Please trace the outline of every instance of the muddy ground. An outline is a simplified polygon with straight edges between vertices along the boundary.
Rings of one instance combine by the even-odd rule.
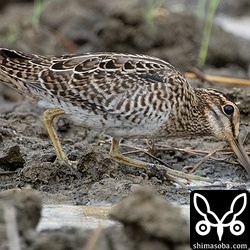
[[[105,230],[99,235],[105,242],[88,249],[174,249],[188,249],[187,227],[184,221],[176,221],[177,228],[173,229],[178,240],[163,231],[167,228],[156,226],[158,230],[147,231],[147,223],[141,222],[147,217],[148,209],[139,209],[142,216],[131,222],[128,211],[138,214],[133,208],[142,204],[145,200],[150,202],[152,211],[168,210],[174,219],[178,217],[166,201],[180,205],[189,204],[190,190],[198,184],[181,180],[189,186],[183,187],[164,178],[159,173],[116,164],[109,156],[110,141],[108,137],[86,129],[79,124],[73,124],[68,116],[56,118],[55,125],[64,149],[71,160],[79,160],[76,171],[55,162],[55,153],[42,121],[42,114],[45,109],[43,104],[28,100],[1,84],[0,93],[0,191],[5,191],[3,196],[10,196],[12,200],[16,200],[15,195],[22,197],[20,202],[30,201],[37,205],[31,208],[39,214],[42,204],[60,204],[108,206],[117,204],[131,193],[136,192],[127,202],[128,206],[121,205],[119,212],[115,211],[112,217],[124,223],[125,228],[117,227]],[[149,54],[162,58],[170,62],[183,72],[196,63],[202,28],[202,24],[193,13],[186,11],[173,11],[168,4],[155,10],[152,18],[144,1],[114,1],[108,6],[102,0],[88,1],[71,1],[55,0],[45,6],[39,20],[34,19],[33,5],[31,1],[10,1],[8,5],[1,4],[0,46],[34,53],[49,54],[78,53],[94,51],[114,51]],[[214,150],[220,150],[215,154],[206,160],[196,172],[197,175],[211,178],[215,183],[200,183],[198,188],[250,189],[250,182],[245,171],[239,164],[226,143],[209,137],[205,138],[176,138],[151,141],[149,146],[144,140],[123,140],[121,149],[132,157],[152,163],[159,163],[157,158],[176,170],[184,171],[184,167],[192,167]],[[247,71],[250,55],[247,46],[248,42],[237,38],[215,25],[213,30],[207,64],[202,70],[211,74],[247,78]],[[22,237],[22,249],[80,249],[89,242],[88,236],[95,238],[92,232],[83,234],[75,228],[39,233],[33,232],[40,215],[36,215],[28,230],[18,231]],[[194,86],[203,87],[211,87],[223,90],[238,104],[241,110],[241,132],[245,147],[249,153],[250,141],[250,88],[245,86],[232,86],[191,81]],[[151,191],[141,192],[140,187],[151,186],[161,197],[155,196]],[[238,5],[237,16],[245,13],[246,9]],[[5,192],[12,189],[30,190],[23,193],[16,191],[12,193]],[[7,249],[5,240],[0,249]],[[165,217],[164,212],[156,224]],[[139,237],[129,237],[137,232]],[[141,201],[135,205],[133,199]],[[223,3],[219,10],[226,12],[223,8]],[[126,215],[123,219],[121,213]],[[155,157],[150,157],[147,152]],[[110,235],[116,235],[113,239]],[[125,207],[126,211],[120,210]]]

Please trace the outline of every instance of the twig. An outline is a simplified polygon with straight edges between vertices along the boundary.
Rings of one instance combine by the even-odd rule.
[[[202,81],[202,82],[206,82],[205,81],[211,84],[212,84],[212,82],[208,80],[206,75],[201,70],[196,67],[189,67],[188,71],[190,72],[187,72],[183,75],[187,78],[196,79],[198,79]],[[191,77],[188,76],[192,76],[191,74],[194,73],[193,74],[193,78]]]
[[[210,151],[194,150],[190,149],[186,149],[167,147],[162,146],[160,145],[156,145],[159,147],[158,150],[167,151],[178,151],[187,153],[195,155],[201,155],[208,154],[212,153]],[[216,150],[216,154],[219,155],[226,155],[230,156],[234,154],[233,153],[232,150],[228,148],[229,149],[224,149]],[[227,157],[224,159],[222,159],[210,156],[210,159],[213,160],[226,163],[235,165],[239,165],[240,164],[239,162],[235,162],[229,161],[226,159],[229,157]],[[250,151],[250,149],[245,149],[246,152]]]
[[[157,144],[154,145],[157,146],[157,151],[177,151],[191,154],[196,155],[202,155],[206,154],[205,159],[206,161],[208,157],[209,158],[212,160],[213,160],[226,163],[235,165],[239,165],[240,163],[238,162],[227,161],[227,156],[226,159],[222,159],[214,157],[211,156],[216,153],[216,154],[225,155],[231,155],[234,153],[229,149],[222,149],[210,152],[210,151],[195,150],[189,149],[184,149],[172,147],[167,147]],[[161,163],[163,165],[170,168],[172,167],[170,166],[158,158],[154,156],[145,150],[141,148],[136,147],[124,144],[121,144],[121,146],[133,149],[135,149],[135,150],[127,152],[122,153],[125,154],[130,154],[140,152],[142,152]],[[246,152],[250,151],[250,149],[246,149]],[[203,162],[203,159],[200,163],[200,166]]]
[[[157,150],[160,151],[176,151],[192,154],[199,155],[203,155],[209,153],[208,151],[197,150],[189,149],[185,149],[173,147],[169,147],[156,144],[157,148],[158,146]]]
[[[119,144],[122,146],[130,148],[135,148],[135,150],[121,153],[124,154],[122,155],[137,153],[141,152],[144,153],[153,159],[156,160],[163,165],[171,168],[171,166],[170,166],[164,162],[160,159],[156,157],[147,151],[141,148],[139,148],[131,146],[124,144]]]
[[[0,175],[5,175],[14,174],[18,172],[16,171],[3,171],[5,172],[0,172]]]
[[[208,158],[217,152],[217,150],[216,150],[214,151],[213,151],[204,157],[203,158],[203,159],[196,164],[195,165],[189,172],[190,174],[195,172]]]
[[[142,149],[136,149],[132,151],[124,152],[122,153],[123,155],[132,154],[143,152],[145,151]]]
[[[184,152],[192,154],[207,154],[211,152],[209,151],[199,150],[189,149],[185,149],[172,147],[168,147],[160,144],[154,144],[158,147],[157,150],[170,151],[177,151]],[[233,154],[233,151],[229,148],[224,148],[226,149],[221,149],[217,150],[217,154],[218,153],[226,155],[230,155]],[[245,151],[250,153],[250,148],[246,149],[245,150]]]

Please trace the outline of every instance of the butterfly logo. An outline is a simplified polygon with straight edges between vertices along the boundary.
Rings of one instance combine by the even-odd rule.
[[[196,223],[195,229],[198,234],[202,236],[208,235],[212,227],[217,228],[217,234],[220,242],[221,242],[225,227],[229,227],[231,233],[236,236],[243,234],[245,230],[245,226],[242,221],[236,219],[245,209],[247,204],[247,197],[246,193],[238,194],[233,200],[230,207],[230,210],[225,213],[220,220],[214,212],[210,210],[210,206],[206,198],[202,195],[195,192],[193,200],[194,206],[196,210],[203,218],[203,219]],[[238,208],[241,201],[239,201],[243,198],[243,204],[241,208]],[[230,222],[225,223],[226,219],[228,220],[231,218]],[[235,205],[238,203],[237,208]],[[200,208],[198,202],[199,200]]]

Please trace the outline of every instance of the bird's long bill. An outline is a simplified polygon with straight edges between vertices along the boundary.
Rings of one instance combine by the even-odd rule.
[[[229,144],[234,152],[238,158],[241,164],[245,169],[248,173],[250,176],[250,160],[247,154],[244,149],[241,141],[239,137],[238,138],[228,141]]]

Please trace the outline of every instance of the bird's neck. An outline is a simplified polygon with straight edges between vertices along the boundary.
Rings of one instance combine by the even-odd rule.
[[[194,94],[189,97],[189,100],[185,101],[185,100],[181,103],[175,105],[171,111],[169,118],[169,123],[166,125],[165,130],[169,135],[178,137],[191,136],[191,135],[200,136],[212,135],[212,133],[208,118],[205,111],[207,103],[205,98],[204,100],[204,96],[200,95],[200,91],[203,89],[194,89]]]

